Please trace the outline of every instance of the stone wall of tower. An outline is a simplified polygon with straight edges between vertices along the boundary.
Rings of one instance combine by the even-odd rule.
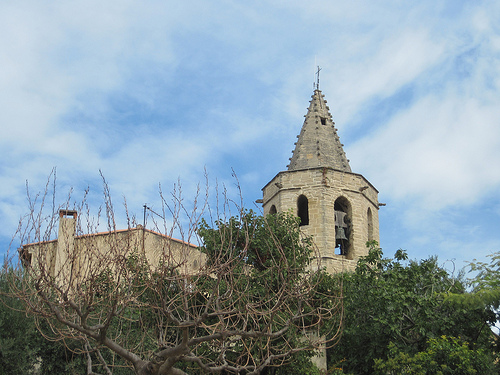
[[[328,168],[312,168],[301,170],[281,172],[263,188],[263,208],[265,214],[269,213],[273,205],[277,212],[290,211],[297,215],[297,200],[300,195],[304,195],[308,201],[309,224],[301,226],[301,230],[306,234],[311,235],[319,251],[322,266],[332,273],[347,270],[353,270],[357,260],[361,256],[367,255],[366,242],[371,239],[379,242],[378,203],[378,192],[362,175]],[[350,218],[352,222],[352,230],[350,234],[350,251],[345,255],[335,254],[335,214],[334,203],[341,196],[350,203]],[[369,209],[371,213],[371,224],[370,220]]]

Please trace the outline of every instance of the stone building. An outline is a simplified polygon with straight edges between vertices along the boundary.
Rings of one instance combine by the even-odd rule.
[[[278,173],[263,189],[263,214],[291,211],[299,217],[302,231],[306,234],[312,236],[318,249],[321,265],[331,273],[346,270],[353,270],[358,258],[369,253],[365,242],[373,240],[379,241],[378,200],[378,191],[366,178],[359,174],[352,172],[324,96],[317,86],[314,92],[291,158],[287,170]]]
[[[80,280],[107,270],[113,270],[116,264],[122,264],[116,259],[125,259],[135,256],[141,256],[151,265],[155,265],[168,263],[171,267],[175,267],[181,274],[193,274],[206,264],[206,255],[198,250],[197,246],[144,228],[141,224],[133,228],[81,235],[77,235],[78,229],[78,212],[73,210],[59,210],[59,216],[58,239],[26,244],[19,249],[20,256],[24,263],[43,271],[46,275],[54,278],[64,284],[68,280]]]

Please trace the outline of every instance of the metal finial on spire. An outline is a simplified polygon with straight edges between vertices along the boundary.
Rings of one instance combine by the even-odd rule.
[[[319,85],[320,77],[319,79],[320,71],[321,69],[319,65],[317,66],[316,79],[316,90],[319,90]]]

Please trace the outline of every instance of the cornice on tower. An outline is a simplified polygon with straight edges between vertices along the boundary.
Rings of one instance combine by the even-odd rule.
[[[314,91],[301,131],[295,144],[296,146],[287,169],[290,171],[321,167],[330,168],[347,172],[352,172],[350,166],[337,132],[334,121],[321,91],[317,87]]]

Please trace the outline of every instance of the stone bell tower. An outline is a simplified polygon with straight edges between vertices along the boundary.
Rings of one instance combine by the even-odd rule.
[[[372,184],[361,175],[352,172],[325,99],[317,84],[315,89],[300,133],[287,170],[278,173],[263,189],[263,209],[265,214],[287,211],[291,211],[301,219],[301,229],[304,233],[312,236],[319,251],[321,265],[331,272],[340,272],[344,270],[353,270],[359,257],[368,254],[366,242],[372,240],[379,241],[378,202],[378,192]]]

